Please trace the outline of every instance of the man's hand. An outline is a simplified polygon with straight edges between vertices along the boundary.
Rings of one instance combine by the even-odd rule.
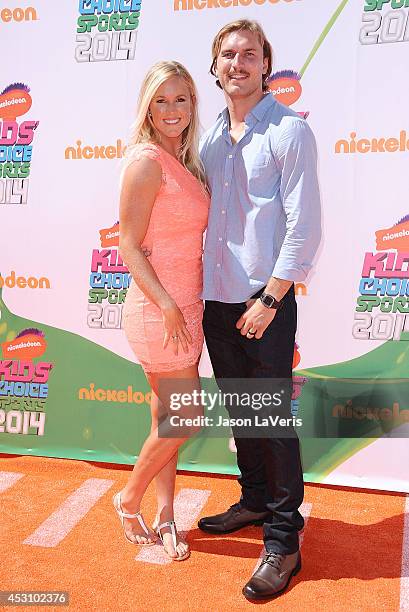
[[[276,314],[276,309],[271,309],[267,308],[258,300],[252,299],[246,302],[247,306],[247,309],[236,323],[236,328],[241,330],[241,335],[246,336],[250,331],[250,334],[246,337],[251,338],[260,339],[268,326],[272,321]]]

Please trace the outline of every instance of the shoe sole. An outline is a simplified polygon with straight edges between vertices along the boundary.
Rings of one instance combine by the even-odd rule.
[[[265,522],[265,520],[258,520],[256,521],[247,523],[243,525],[236,527],[232,529],[220,531],[221,530],[213,530],[212,528],[204,527],[198,525],[199,529],[204,532],[213,534],[214,535],[222,535],[232,533],[241,529],[243,529],[250,526],[262,526]]]
[[[168,555],[171,560],[177,562],[181,562],[187,560],[191,555],[190,551],[189,553],[184,556],[180,557],[174,557],[176,558],[171,557]]]
[[[289,577],[288,581],[284,587],[275,593],[270,595],[256,595],[250,596],[245,593],[245,589],[243,588],[242,592],[246,599],[250,601],[253,601],[273,599],[279,596],[286,591],[290,583],[292,578],[298,574],[302,567],[301,560],[300,558],[299,562],[292,571]]]

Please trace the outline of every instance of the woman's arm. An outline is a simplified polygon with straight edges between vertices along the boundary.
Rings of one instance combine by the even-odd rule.
[[[145,255],[141,246],[147,231],[154,203],[161,186],[162,176],[162,170],[160,165],[156,160],[146,157],[142,157],[129,164],[124,173],[120,198],[120,253],[131,274],[134,281],[151,302],[158,306],[162,312],[165,332],[163,345],[165,349],[172,336],[178,336],[184,351],[188,353],[188,345],[192,340],[186,327],[183,315],[173,299],[166,291],[160,282],[151,264]],[[178,351],[178,342],[172,342],[176,355]]]

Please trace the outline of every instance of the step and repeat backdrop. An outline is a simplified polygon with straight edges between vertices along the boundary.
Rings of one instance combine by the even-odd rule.
[[[225,23],[243,17],[259,20],[274,48],[274,71],[269,85],[276,98],[304,116],[316,135],[319,151],[319,169],[323,206],[323,239],[312,275],[296,287],[300,324],[294,356],[293,414],[304,423],[299,430],[306,480],[409,492],[408,466],[409,374],[409,204],[407,194],[409,127],[406,109],[409,97],[405,66],[409,59],[409,0],[112,0],[65,0],[57,5],[51,0],[4,0],[0,7],[0,45],[3,59],[0,74],[0,452],[52,456],[133,464],[149,428],[149,388],[121,330],[122,308],[131,277],[118,252],[119,227],[118,218],[119,176],[142,78],[153,62],[172,58],[185,64],[198,84],[202,129],[209,127],[224,106],[223,96],[209,73],[211,41]],[[222,473],[236,473],[235,446],[227,426],[224,437],[214,437],[207,428],[181,450],[180,468]],[[206,349],[200,365],[203,387],[216,389]]]

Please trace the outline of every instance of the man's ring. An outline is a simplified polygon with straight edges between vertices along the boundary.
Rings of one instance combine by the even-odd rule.
[[[172,340],[177,341],[178,337],[178,335],[174,335],[176,336],[172,336]]]

